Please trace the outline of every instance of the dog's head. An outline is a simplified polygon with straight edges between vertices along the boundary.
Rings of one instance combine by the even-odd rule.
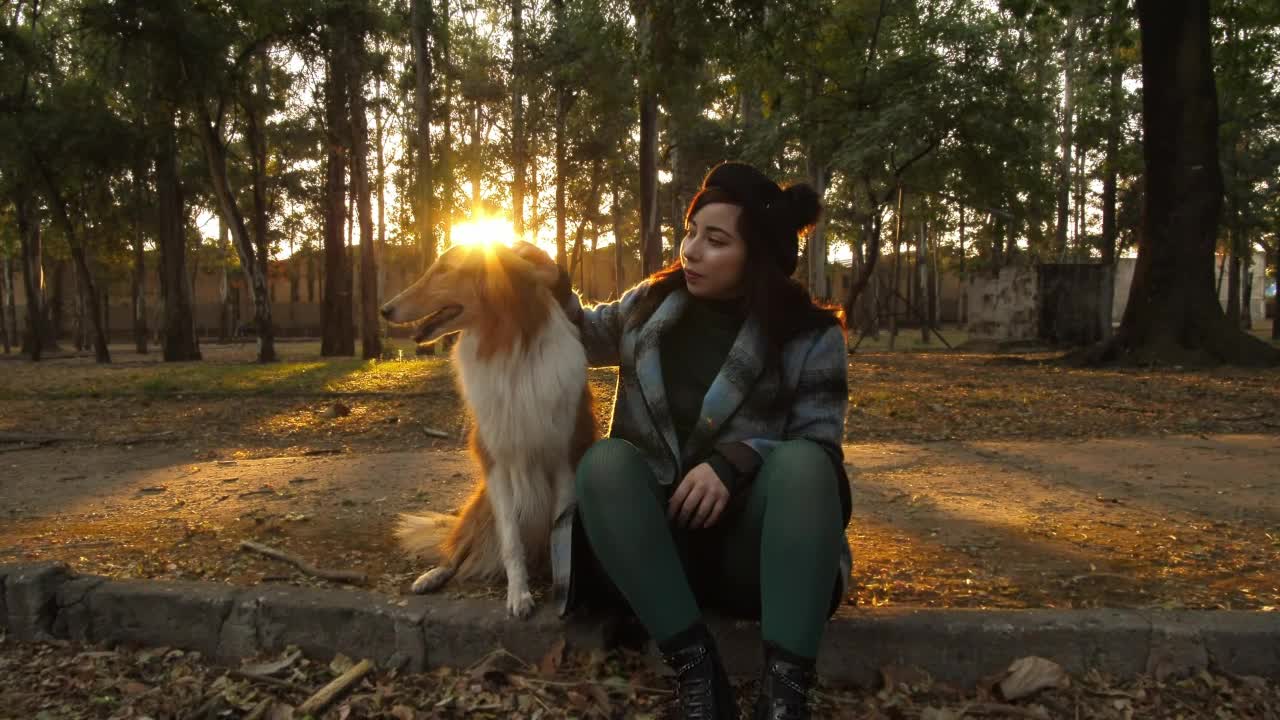
[[[490,337],[523,330],[530,333],[541,325],[552,302],[550,291],[558,279],[558,267],[529,262],[504,245],[456,245],[443,253],[414,284],[383,305],[380,313],[390,323],[398,325],[415,324],[419,326],[416,338],[417,342],[431,342],[455,331],[477,331]]]

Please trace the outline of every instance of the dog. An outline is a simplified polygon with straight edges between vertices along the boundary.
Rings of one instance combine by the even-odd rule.
[[[439,543],[438,522],[421,516],[402,514],[396,533],[403,549],[417,556],[439,549],[446,561],[417,578],[411,588],[416,594],[438,590],[454,577],[495,582],[506,574],[508,611],[513,617],[528,618],[535,605],[529,586],[530,572],[548,569],[550,535],[555,519],[573,503],[574,474],[578,461],[596,438],[592,401],[586,374],[586,357],[578,332],[551,293],[560,273],[554,263],[530,262],[505,245],[458,245],[444,252],[418,281],[381,307],[381,315],[393,325],[418,324],[417,341],[430,342],[457,332],[453,355],[461,394],[473,422],[468,444],[480,468],[480,480],[444,541]]]

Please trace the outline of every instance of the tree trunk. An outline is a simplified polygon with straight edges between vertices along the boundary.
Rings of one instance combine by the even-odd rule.
[[[229,281],[229,273],[228,252],[230,248],[230,241],[226,224],[219,218],[219,304],[220,308],[219,335],[219,342],[227,343],[231,341],[236,331],[231,287]]]
[[[14,288],[14,276],[11,257],[6,254],[3,260],[3,286],[3,302],[0,302],[0,324],[3,328],[5,354],[10,354],[12,346],[20,344],[18,338],[15,301],[16,295]]]
[[[659,219],[657,163],[658,159],[658,99],[655,91],[642,84],[640,115],[640,156],[639,160],[640,178],[639,188],[640,196],[640,225],[642,276],[648,276],[663,266]]]
[[[52,260],[52,267],[48,273],[51,279],[48,296],[45,305],[44,343],[46,348],[55,352],[60,350],[60,340],[65,324],[66,269],[67,260]],[[50,261],[50,257],[46,255],[43,260]]]
[[[1229,252],[1227,286],[1227,295],[1225,313],[1227,322],[1235,326],[1240,325],[1240,289],[1241,279],[1240,274],[1242,261],[1240,253],[1240,234],[1233,212],[1232,222],[1228,232],[1229,242]]]
[[[372,217],[371,193],[368,169],[368,126],[364,96],[364,38],[358,34],[353,40],[353,47],[356,54],[350,79],[350,106],[353,135],[352,153],[353,182],[359,213],[360,252],[361,338],[362,358],[367,359],[381,358],[382,353],[377,280],[378,268]]]
[[[255,105],[258,98],[266,93],[266,77],[260,77],[257,96],[251,99],[245,113],[248,126],[248,137],[252,166],[253,206],[254,216],[253,229],[254,253],[252,258],[253,270],[247,274],[251,284],[255,309],[254,321],[257,340],[257,362],[262,363],[274,362],[277,358],[274,348],[274,325],[271,309],[273,298],[270,294],[269,265],[270,251],[267,199],[267,177],[266,173],[267,153],[263,124],[265,120]],[[266,75],[265,54],[262,59],[261,72]]]
[[[482,144],[480,104],[478,101],[473,101],[471,124],[470,149],[471,164],[470,168],[471,180],[471,203],[473,210],[478,210],[482,204],[481,183],[483,168],[483,149]]]
[[[1273,340],[1280,340],[1280,293],[1274,298],[1272,331],[1271,336]],[[1274,236],[1273,261],[1273,277],[1277,278],[1277,283],[1280,284],[1280,232]],[[10,306],[12,310],[12,299]],[[10,284],[10,292],[12,287]]]
[[[177,137],[172,116],[157,123],[162,129],[159,152],[155,162],[158,215],[158,244],[160,252],[160,276],[163,317],[161,325],[162,358],[167,362],[199,360],[201,356],[193,324],[193,305],[186,276],[186,246],[184,200],[178,172]]]
[[[526,146],[523,95],[523,75],[525,71],[523,57],[523,47],[524,39],[522,9],[523,0],[511,0],[512,84],[512,126],[511,131],[513,167],[512,198],[513,228],[517,239],[524,239],[525,232],[524,213],[524,204],[526,161]]]
[[[1280,363],[1280,351],[1229,324],[1213,292],[1213,259],[1222,205],[1223,182],[1218,155],[1218,110],[1211,52],[1211,19],[1208,0],[1138,0],[1143,68],[1143,114],[1146,203],[1133,282],[1123,321],[1113,342],[1104,347],[1098,357],[1142,364],[1185,364],[1222,361],[1243,364]]]
[[[623,217],[623,210],[618,191],[615,187],[613,194],[613,199],[611,209],[611,221],[614,240],[614,291],[613,298],[618,298],[622,296],[625,277],[624,270],[624,244],[621,230]]]
[[[894,349],[898,328],[897,320],[900,291],[902,252],[902,232],[904,223],[903,216],[904,208],[902,187],[899,183],[897,206],[895,215],[894,262],[893,275],[890,288],[891,296],[889,305],[891,309],[889,317],[890,330],[889,349]]]
[[[1117,195],[1119,152],[1121,125],[1124,121],[1120,108],[1120,94],[1122,90],[1122,66],[1113,57],[1110,76],[1108,107],[1109,116],[1105,147],[1104,170],[1102,197],[1102,217],[1101,260],[1104,265],[1114,265],[1117,251],[1118,235],[1117,210]]]
[[[384,120],[382,98],[382,79],[379,72],[375,77],[375,156],[376,166],[375,189],[378,204],[377,217],[377,252],[380,256],[386,252],[385,195],[386,178]],[[379,267],[377,290],[378,296],[382,297],[385,292],[385,264]]]
[[[446,248],[452,245],[452,223],[454,215],[454,173],[451,163],[453,143],[453,124],[452,107],[453,101],[452,78],[450,70],[450,13],[449,0],[441,0],[440,22],[442,74],[444,79],[443,128],[442,148],[438,155],[440,163],[440,173],[443,184],[441,217],[443,228],[443,247]]]
[[[134,202],[133,225],[133,263],[131,279],[131,304],[135,350],[139,355],[148,353],[146,296],[145,231],[147,214],[144,209],[146,188],[145,183],[145,167],[139,162],[133,169]]]
[[[78,294],[83,301],[82,324],[86,315],[91,323],[85,330],[92,331],[96,362],[101,363],[110,363],[110,355],[105,331],[102,325],[103,314],[99,305],[99,297],[87,261],[82,240],[70,218],[65,200],[47,170],[42,167],[42,173],[49,191],[49,198],[57,219],[62,228],[69,245],[76,273]]]
[[[566,128],[568,105],[564,88],[562,86],[557,89],[557,107],[555,125],[555,171],[556,175],[555,198],[556,248],[556,263],[562,268],[566,267],[566,189],[568,169],[566,157],[567,147]],[[579,231],[579,243],[582,231]]]
[[[646,277],[660,269],[663,265],[659,217],[658,190],[658,99],[656,86],[655,33],[654,10],[651,3],[638,3],[633,5],[640,50],[639,114],[640,118],[639,163],[640,245],[641,273]]]
[[[1253,290],[1253,257],[1252,244],[1245,233],[1242,242],[1244,251],[1241,257],[1241,271],[1242,275],[1240,313],[1240,327],[1246,331],[1251,331],[1253,322],[1251,302]]]
[[[23,352],[29,353],[32,361],[39,361],[43,354],[45,337],[44,278],[42,258],[41,236],[32,216],[34,207],[29,194],[24,188],[19,188],[16,195],[15,206],[23,268],[24,289],[26,298],[27,326]]]
[[[330,26],[329,31],[332,39],[325,96],[325,111],[328,141],[325,182],[324,249],[324,275],[321,356],[354,356],[354,338],[351,275],[344,230],[347,223],[347,206],[346,167],[351,143],[348,124],[349,52],[346,28]]]
[[[590,185],[583,216],[576,230],[572,263],[569,268],[571,278],[575,270],[580,271],[583,266],[583,245],[586,225],[589,221],[594,225],[599,203],[600,188],[602,180],[603,158],[597,157],[593,161],[590,177]],[[585,290],[585,280],[580,279],[579,286]]]
[[[931,340],[931,331],[935,323],[935,311],[936,295],[930,272],[930,247],[927,222],[921,221],[920,240],[918,247],[919,281],[921,288],[919,296],[924,307],[920,315],[922,321],[921,338],[922,344],[929,344]]]
[[[258,362],[271,362],[275,359],[267,267],[267,257],[265,181],[265,150],[258,121],[250,122],[251,161],[253,165],[253,186],[254,231],[252,235],[230,184],[228,176],[228,151],[219,127],[210,115],[206,104],[202,101],[198,106],[199,132],[221,220],[227,226],[238,255],[254,307],[254,331],[257,336]],[[255,113],[251,111],[245,114],[252,119]]]
[[[432,56],[428,41],[434,20],[431,0],[411,0],[410,36],[413,50],[415,72],[414,97],[415,132],[411,142],[415,154],[414,175],[414,214],[415,232],[424,270],[436,260],[436,249],[434,238],[434,181],[432,170],[430,137],[432,88]]]
[[[1068,224],[1070,220],[1069,198],[1071,186],[1072,154],[1073,95],[1072,80],[1075,52],[1076,19],[1073,12],[1068,21],[1067,31],[1064,37],[1063,99],[1060,144],[1061,152],[1057,192],[1057,219],[1054,254],[1061,258],[1065,255],[1068,245]]]
[[[825,234],[826,224],[826,213],[822,213],[814,227],[810,232],[806,241],[807,255],[809,263],[809,286],[811,295],[815,298],[824,300],[830,296],[830,290],[827,281],[827,243]],[[820,201],[824,198],[828,179],[828,170],[818,157],[813,143],[811,143],[807,157],[808,175]]]

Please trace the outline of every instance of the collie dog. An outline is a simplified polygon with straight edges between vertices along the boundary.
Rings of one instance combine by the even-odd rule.
[[[461,333],[453,351],[460,391],[473,423],[468,443],[481,471],[475,490],[441,544],[437,522],[421,516],[402,515],[396,533],[403,548],[416,556],[439,550],[445,562],[420,576],[413,584],[415,594],[437,590],[454,577],[495,582],[506,573],[508,613],[526,618],[535,607],[529,586],[530,572],[548,569],[551,526],[573,501],[574,472],[580,458],[595,439],[595,426],[586,374],[586,357],[576,328],[551,294],[560,270],[555,265],[531,262],[502,245],[466,246],[449,248],[418,281],[383,306],[380,313],[392,324],[418,324],[418,342],[431,342],[451,333]]]

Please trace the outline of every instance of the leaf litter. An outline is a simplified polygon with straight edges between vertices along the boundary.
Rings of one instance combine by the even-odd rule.
[[[251,659],[238,670],[212,664],[198,653],[166,648],[131,649],[86,647],[66,642],[28,643],[0,638],[0,717],[45,720],[177,718],[302,720],[297,709],[356,662],[342,656],[329,663],[309,660],[290,647],[275,657]],[[816,718],[955,720],[986,717],[1049,718],[1275,718],[1280,710],[1280,686],[1264,678],[1207,673],[1159,682],[1148,676],[1119,683],[1094,670],[1072,679],[1049,659],[1026,657],[991,675],[994,680],[966,691],[936,680],[919,668],[892,665],[882,669],[883,686],[877,689],[840,688],[821,684],[813,702]],[[615,718],[646,720],[662,717],[672,700],[669,677],[653,657],[626,651],[582,653],[557,642],[547,653],[561,659],[532,664],[498,647],[470,668],[439,667],[420,674],[375,668],[333,699],[317,719],[390,718],[397,720]],[[741,711],[749,713],[757,683],[750,681],[737,684]]]

